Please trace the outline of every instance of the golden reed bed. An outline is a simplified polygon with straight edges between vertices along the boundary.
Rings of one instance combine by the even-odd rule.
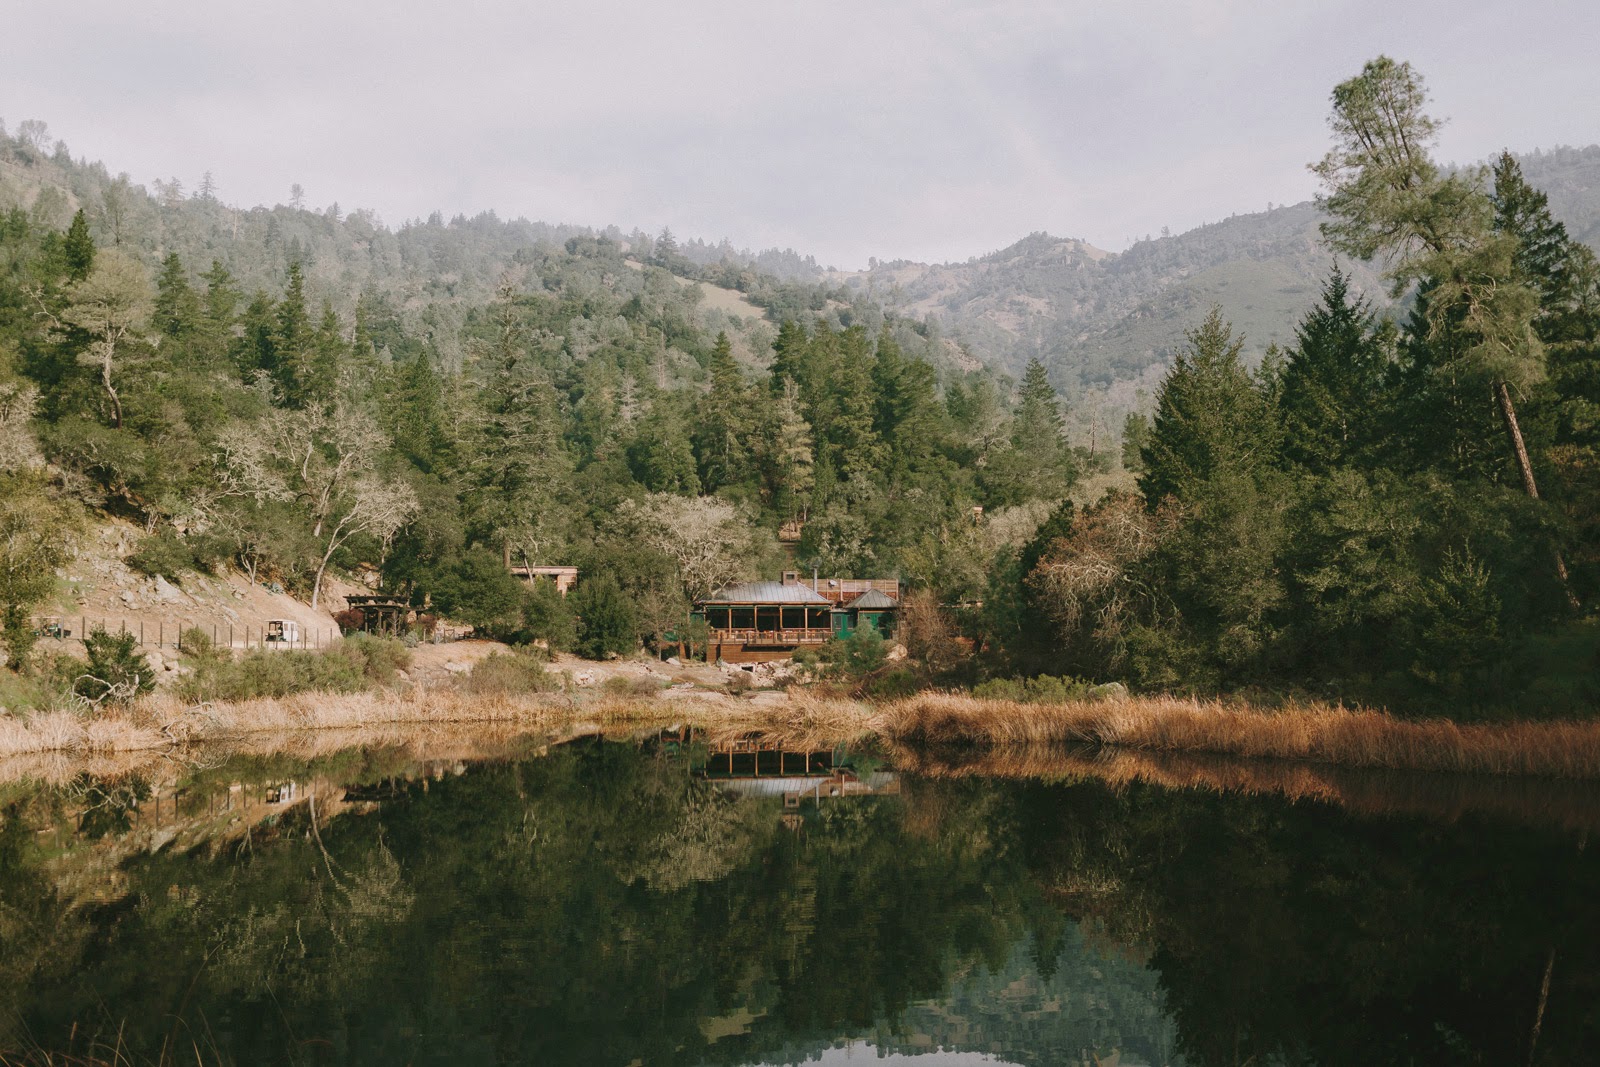
[[[1211,701],[1161,697],[1050,705],[978,700],[960,695],[928,694],[885,705],[878,717],[878,732],[895,742],[923,745],[1091,745],[1133,750],[1208,753],[1259,759],[1294,760],[1350,767],[1589,779],[1600,778],[1600,722],[1526,722],[1502,724],[1459,724],[1444,720],[1403,720],[1384,712],[1320,705],[1267,710]]]
[[[1368,768],[1600,780],[1600,722],[1533,722],[1469,726],[1441,720],[1405,720],[1380,712],[1321,705],[1265,710],[1218,702],[1161,697],[1053,705],[1026,704],[949,694],[927,694],[878,705],[810,698],[801,692],[781,701],[755,702],[708,694],[673,700],[574,700],[563,696],[473,696],[447,688],[417,688],[404,693],[302,694],[279,700],[191,706],[161,697],[130,711],[91,719],[63,711],[22,718],[0,718],[0,757],[37,753],[70,753],[82,758],[201,745],[224,745],[312,731],[384,728],[386,732],[465,724],[561,733],[647,724],[685,723],[718,732],[760,731],[796,743],[828,743],[876,735],[898,745],[982,747],[1085,745],[1144,752],[1202,753]]]

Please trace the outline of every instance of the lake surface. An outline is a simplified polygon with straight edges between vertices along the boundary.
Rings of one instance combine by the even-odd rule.
[[[1600,857],[1586,842],[1600,810],[1586,790],[1485,785],[1478,805],[1471,784],[1408,781],[1387,813],[1375,786],[1357,803],[1119,781],[1037,759],[1013,775],[1000,766],[841,746],[796,753],[745,740],[715,744],[684,731],[624,740],[515,741],[493,759],[419,759],[403,746],[357,748],[317,758],[231,757],[155,773],[0,785],[0,1062],[307,1064],[1192,1064],[1600,1063]]]

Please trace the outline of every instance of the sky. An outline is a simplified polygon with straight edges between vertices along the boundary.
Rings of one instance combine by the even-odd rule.
[[[1329,91],[1378,53],[1410,61],[1428,80],[1434,114],[1448,119],[1436,152],[1442,161],[1473,162],[1498,152],[1600,142],[1600,5],[1591,0],[1198,0],[1188,3],[1141,0],[868,0],[615,2],[611,0],[282,0],[269,4],[169,0],[15,3],[0,18],[0,121],[44,120],[72,151],[143,183],[176,177],[191,191],[209,170],[221,199],[245,206],[286,202],[297,183],[311,206],[374,209],[390,226],[437,211],[672,232],[753,249],[791,248],[847,270],[877,259],[964,261],[1041,229],[1117,251],[1135,239],[1310,198],[1317,186],[1305,166],[1326,152]]]

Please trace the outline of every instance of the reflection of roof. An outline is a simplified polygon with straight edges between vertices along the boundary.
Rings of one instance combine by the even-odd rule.
[[[872,589],[867,591],[846,605],[848,609],[862,609],[873,610],[892,609],[898,606],[897,601],[880,590]]]
[[[764,582],[737,584],[725,587],[701,602],[705,604],[770,604],[827,606],[830,602],[805,586],[768,581]]]

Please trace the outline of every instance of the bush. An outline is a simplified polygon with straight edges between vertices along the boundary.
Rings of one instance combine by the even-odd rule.
[[[362,672],[367,679],[378,684],[385,684],[391,681],[396,672],[409,667],[412,658],[409,650],[403,642],[394,639],[360,634],[346,637],[339,646],[328,651],[341,651],[359,658]]]
[[[922,686],[915,672],[904,668],[900,668],[868,682],[865,687],[866,696],[876,699],[887,700],[908,697],[916,694]]]
[[[469,624],[480,634],[505,638],[515,633],[522,624],[525,585],[506,569],[501,555],[483,548],[473,548],[455,559],[446,567],[439,570],[423,583],[437,609],[447,617]]]
[[[601,692],[608,696],[628,698],[654,697],[665,687],[659,679],[648,677],[633,677],[617,676],[606,679],[601,686]]]
[[[203,658],[212,656],[216,651],[213,640],[212,635],[200,627],[194,626],[182,630],[179,635],[178,646],[181,652],[186,655]]]
[[[527,650],[511,653],[494,652],[474,666],[468,674],[457,682],[458,688],[469,694],[513,696],[557,691],[562,688],[562,680],[546,671],[544,658]]]
[[[544,641],[550,649],[563,651],[573,649],[577,639],[575,621],[566,599],[557,591],[554,582],[541,578],[525,589],[522,599],[522,636],[525,641]]]
[[[73,690],[77,695],[95,705],[108,704],[124,705],[155,688],[153,669],[144,655],[138,649],[136,635],[127,632],[113,633],[97,628],[84,638],[89,664],[74,682]]]
[[[253,649],[238,659],[227,657],[208,657],[195,661],[192,673],[181,681],[178,693],[188,701],[236,701],[283,698],[294,693],[312,691],[351,693],[369,689],[391,681],[396,671],[410,664],[409,652],[397,641],[358,635],[322,652]]]
[[[1092,682],[1072,677],[1058,677],[1042,675],[1031,678],[991,679],[972,688],[972,695],[977,698],[1039,704],[1062,703],[1089,699],[1094,686]]]
[[[591,659],[601,659],[608,655],[630,652],[639,645],[633,606],[611,575],[601,575],[581,584],[573,596],[573,610],[578,619],[578,638],[577,649],[581,655]]]
[[[164,527],[158,531],[142,539],[135,551],[126,558],[125,563],[135,571],[151,577],[160,576],[171,579],[178,579],[184,574],[201,569],[201,563],[192,547],[172,528]]]

